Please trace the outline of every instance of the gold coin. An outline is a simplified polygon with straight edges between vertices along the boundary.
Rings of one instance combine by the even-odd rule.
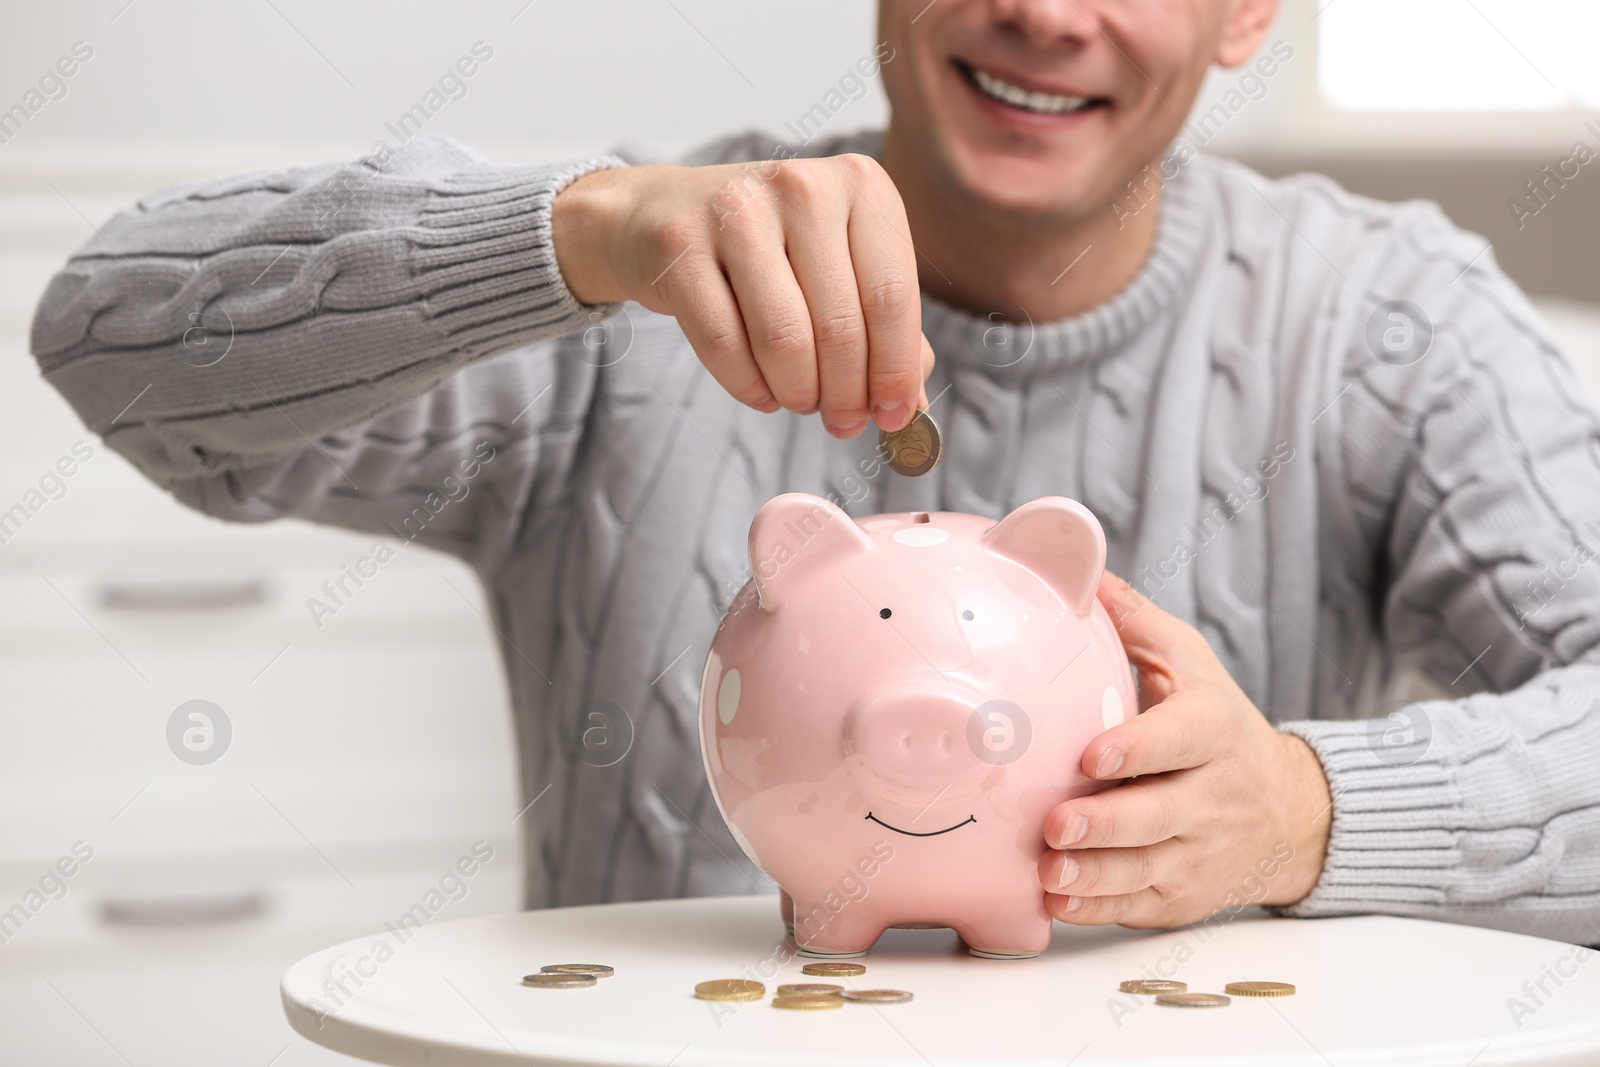
[[[854,977],[865,973],[866,969],[864,965],[844,962],[818,962],[805,964],[802,968],[803,974],[821,977]]]
[[[838,995],[828,994],[815,994],[811,995],[796,995],[775,997],[771,1002],[773,1007],[791,1010],[807,1011],[826,1010],[842,1007],[843,1001]]]
[[[841,994],[841,999],[859,1002],[878,1003],[882,1004],[895,1003],[903,1003],[911,1001],[913,997],[911,993],[906,991],[885,989],[874,989],[870,990],[848,990]]]
[[[779,996],[800,995],[837,995],[843,992],[844,987],[835,984],[819,983],[800,983],[798,984],[787,984],[778,986],[775,994]]]
[[[695,988],[695,996],[701,999],[724,1001],[745,1001],[761,999],[765,993],[765,986],[760,982],[738,979],[723,979],[701,982]]]
[[[523,979],[523,984],[534,987],[549,988],[579,988],[597,985],[597,980],[593,974],[575,973],[541,973],[527,975]]]
[[[1188,986],[1184,982],[1172,980],[1127,980],[1120,982],[1120,992],[1132,994],[1153,995],[1181,993],[1186,992]]]
[[[614,975],[614,968],[608,965],[592,964],[558,964],[542,966],[540,969],[542,973],[565,973],[590,974],[596,977],[608,977]]]
[[[936,466],[942,451],[942,435],[937,425],[926,411],[919,409],[905,427],[893,432],[879,430],[879,453],[897,474],[914,477],[928,473]]]
[[[1286,983],[1257,981],[1229,982],[1225,987],[1226,993],[1239,996],[1254,997],[1277,997],[1293,995],[1296,991],[1295,985]]]
[[[1224,995],[1205,993],[1175,993],[1157,995],[1154,1002],[1159,1005],[1193,1008],[1205,1008],[1229,1006],[1231,999]]]

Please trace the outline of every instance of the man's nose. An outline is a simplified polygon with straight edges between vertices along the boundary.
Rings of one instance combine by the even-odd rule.
[[[1031,40],[1044,44],[1056,44],[1066,40],[1087,40],[1100,32],[1096,10],[1100,0],[990,0],[991,17],[997,22],[1011,24],[1022,30]]]

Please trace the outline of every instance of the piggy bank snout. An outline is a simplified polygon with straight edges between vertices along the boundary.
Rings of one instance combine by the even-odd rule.
[[[858,703],[847,720],[845,741],[847,750],[861,758],[870,769],[889,779],[906,781],[927,780],[952,781],[981,773],[985,765],[972,750],[967,737],[974,707],[953,694],[923,691],[891,693]]]

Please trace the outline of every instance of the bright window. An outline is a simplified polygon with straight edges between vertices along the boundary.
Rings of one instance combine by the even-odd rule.
[[[1593,52],[1600,39],[1600,0],[1318,0],[1319,83],[1322,95],[1333,107],[1355,111],[1523,111],[1600,106],[1600,65]]]

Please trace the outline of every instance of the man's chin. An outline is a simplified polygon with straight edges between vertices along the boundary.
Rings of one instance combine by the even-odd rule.
[[[1106,196],[1095,198],[1089,190],[1095,183],[1069,166],[1052,168],[1035,162],[1021,164],[1011,159],[999,159],[989,156],[972,156],[963,160],[955,172],[956,181],[969,202],[1002,216],[1030,223],[1046,222],[1064,224],[1082,220],[1096,206],[1107,202]]]

